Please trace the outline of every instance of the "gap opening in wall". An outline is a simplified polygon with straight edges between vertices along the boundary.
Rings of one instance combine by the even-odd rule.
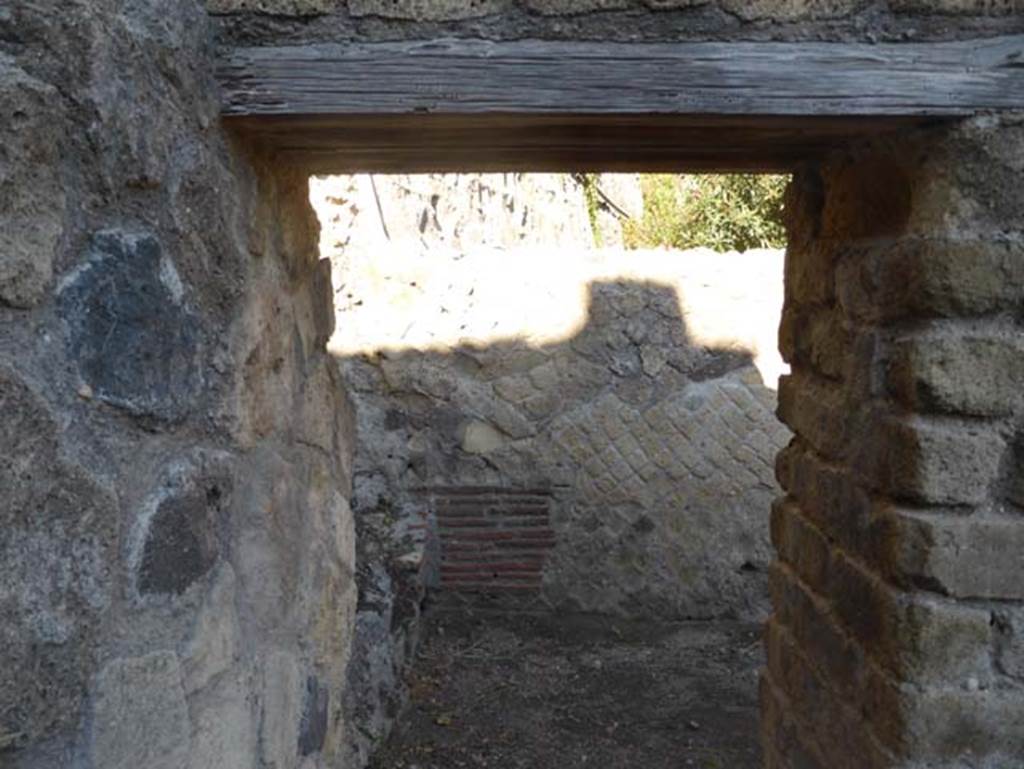
[[[360,600],[346,706],[358,760],[384,767],[758,767],[757,674],[762,665],[759,624],[768,614],[769,515],[775,496],[774,457],[790,436],[774,416],[777,379],[785,370],[776,342],[783,297],[783,176],[511,174],[329,176],[310,179],[310,198],[321,220],[321,254],[331,259],[337,328],[329,344],[355,406],[357,434],[353,476]]]

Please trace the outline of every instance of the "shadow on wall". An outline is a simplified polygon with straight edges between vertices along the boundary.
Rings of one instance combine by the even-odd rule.
[[[674,293],[675,307],[670,316],[685,324],[691,345],[748,351],[770,387],[786,369],[777,350],[777,329],[782,300],[782,251],[765,250],[724,254],[705,249],[686,251],[650,251],[596,250],[583,247],[455,250],[402,243],[371,250],[344,250],[334,258],[335,299],[338,325],[328,348],[338,356],[406,350],[449,352],[463,346],[484,347],[512,340],[538,347],[564,341],[580,333],[589,319],[590,285],[620,281],[657,284]]]

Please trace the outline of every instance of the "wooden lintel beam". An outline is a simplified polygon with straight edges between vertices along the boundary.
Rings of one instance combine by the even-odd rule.
[[[955,119],[990,110],[1024,109],[1024,36],[963,42],[918,44],[762,43],[626,44],[524,42],[496,43],[469,40],[237,49],[227,52],[219,67],[224,119],[289,164],[301,164],[314,173],[362,171],[559,170],[781,170],[868,136],[937,120]]]
[[[449,39],[425,42],[240,48],[226,52],[218,69],[225,116],[286,116],[514,113],[541,115],[580,113],[594,114],[959,117],[987,110],[1024,109],[1024,36],[953,42],[886,44],[808,43],[683,43],[675,44],[569,43],[536,41],[494,42]]]

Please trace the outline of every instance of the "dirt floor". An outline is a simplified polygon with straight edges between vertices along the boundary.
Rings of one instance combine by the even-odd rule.
[[[567,769],[578,767],[665,769],[684,767],[712,769],[755,769],[760,766],[757,738],[757,672],[763,662],[759,626],[739,623],[695,622],[659,625],[634,623],[584,616],[476,615],[434,613],[411,684],[412,701],[390,740],[377,755],[372,769],[448,769],[486,767],[505,769]]]

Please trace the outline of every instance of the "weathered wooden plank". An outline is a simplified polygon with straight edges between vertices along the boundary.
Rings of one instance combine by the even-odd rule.
[[[511,114],[825,116],[959,117],[980,111],[1024,108],[1024,36],[980,40],[914,44],[776,43],[705,43],[655,44],[520,42],[497,43],[475,40],[444,40],[427,42],[244,48],[227,51],[218,69],[225,116],[307,116],[507,113]]]

